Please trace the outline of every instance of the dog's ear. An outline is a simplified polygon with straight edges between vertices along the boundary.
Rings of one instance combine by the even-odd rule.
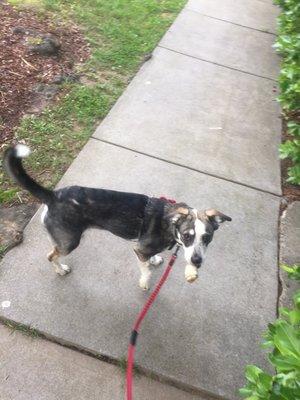
[[[189,214],[189,212],[188,208],[181,206],[177,208],[170,214],[170,219],[171,223],[176,224],[180,218],[185,217]]]
[[[230,221],[233,219],[217,210],[213,209],[209,209],[204,212],[206,218],[212,223],[215,230],[219,228],[219,225],[225,221]]]

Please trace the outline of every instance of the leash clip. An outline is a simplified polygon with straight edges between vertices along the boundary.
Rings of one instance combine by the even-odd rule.
[[[176,248],[173,254],[176,258],[177,256],[177,255],[182,245],[180,243],[176,242],[177,243]]]

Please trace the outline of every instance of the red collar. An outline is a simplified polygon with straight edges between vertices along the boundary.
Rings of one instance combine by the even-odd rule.
[[[170,199],[163,196],[161,196],[160,199],[164,200],[172,204],[176,204],[176,201],[174,199]]]

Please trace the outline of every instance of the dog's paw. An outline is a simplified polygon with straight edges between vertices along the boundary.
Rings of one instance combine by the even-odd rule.
[[[64,264],[60,264],[60,267],[56,267],[55,270],[56,273],[62,276],[63,276],[71,272],[71,267],[68,267],[70,266]]]
[[[149,284],[148,280],[146,280],[142,278],[139,281],[139,286],[142,290],[146,291],[149,290]]]
[[[150,264],[153,266],[158,266],[164,262],[162,261],[164,261],[162,257],[158,255],[156,255],[150,258]]]
[[[197,268],[192,265],[190,265],[188,264],[185,269],[185,277],[187,281],[187,282],[191,283],[195,281],[198,277],[198,273]]]

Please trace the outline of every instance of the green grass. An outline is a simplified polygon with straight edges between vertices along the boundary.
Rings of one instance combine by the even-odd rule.
[[[40,336],[38,332],[33,328],[29,326],[12,322],[8,321],[3,321],[3,324],[14,331],[17,331],[21,333],[26,336],[29,336],[33,338],[36,338]]]
[[[43,184],[52,187],[56,184],[71,162],[90,136],[97,125],[105,116],[127,85],[132,76],[136,73],[145,55],[151,52],[183,6],[186,0],[85,0],[74,1],[42,0],[28,1],[12,0],[9,2],[19,7],[31,7],[42,19],[44,14],[53,15],[53,20],[62,19],[68,23],[72,21],[80,25],[85,36],[91,47],[91,57],[85,64],[78,67],[78,72],[83,73],[88,81],[87,85],[78,83],[64,85],[60,100],[53,106],[47,109],[39,116],[32,116],[24,118],[14,134],[17,139],[22,140],[32,148],[33,153],[25,164],[31,173]],[[18,198],[26,201],[26,196],[0,171],[0,203],[11,203]]]
[[[128,362],[126,357],[122,357],[118,360],[117,364],[119,367],[122,373],[126,374]],[[133,365],[133,374],[135,377],[139,375],[141,373],[136,365]]]
[[[0,261],[1,261],[5,254],[8,248],[7,246],[0,244]]]

